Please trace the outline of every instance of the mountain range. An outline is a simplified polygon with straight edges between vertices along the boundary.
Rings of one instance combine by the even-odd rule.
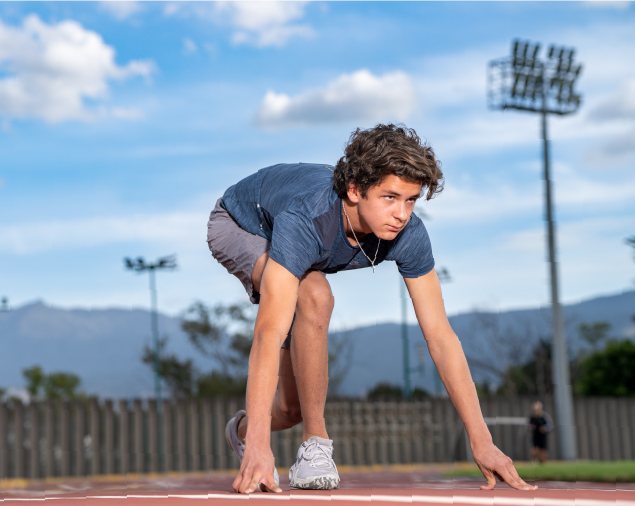
[[[25,386],[21,371],[28,366],[39,365],[47,372],[72,372],[82,378],[82,391],[102,397],[145,397],[153,394],[153,372],[140,361],[144,345],[150,343],[150,312],[142,309],[64,309],[51,306],[39,301],[0,314],[0,387],[21,390]],[[379,382],[403,385],[403,362],[402,329],[400,324],[388,322],[333,333],[334,340],[345,339],[351,349],[350,358],[343,357],[338,366],[347,372],[337,393],[349,396],[361,396]],[[550,307],[493,312],[476,311],[449,316],[450,323],[460,339],[468,357],[491,352],[494,361],[510,360],[501,350],[508,344],[517,344],[527,352],[541,339],[550,338]],[[599,297],[564,306],[569,352],[573,353],[585,346],[577,331],[580,324],[604,321],[611,325],[611,336],[622,338],[635,338],[635,290]],[[434,368],[419,327],[411,324],[407,326],[412,383],[433,392],[439,385],[434,376]],[[181,330],[179,317],[159,314],[160,334],[169,336],[168,349],[182,358],[192,358],[199,369],[206,371],[212,369],[214,364],[197,353]],[[472,366],[473,377],[478,381],[489,378],[487,371]]]

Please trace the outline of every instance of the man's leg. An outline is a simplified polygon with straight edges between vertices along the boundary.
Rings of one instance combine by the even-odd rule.
[[[325,423],[324,412],[328,387],[328,329],[334,305],[334,298],[325,276],[319,272],[313,271],[304,276],[300,283],[296,311],[296,318],[292,334],[291,356],[300,404],[303,424],[303,442],[314,436],[328,439]]]
[[[324,410],[328,385],[328,327],[334,303],[330,285],[323,274],[313,271],[303,277],[299,286],[296,316],[292,332],[293,337],[291,350],[281,349],[278,387],[272,408],[272,431],[283,430],[303,422],[303,441],[312,436],[328,438],[325,427]],[[255,290],[259,291],[261,278],[269,255],[264,253],[257,261],[252,276],[252,281]],[[247,429],[247,417],[243,417],[238,428],[238,436],[244,439]]]

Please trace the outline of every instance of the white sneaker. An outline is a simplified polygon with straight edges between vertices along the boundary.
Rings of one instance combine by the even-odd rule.
[[[226,425],[225,434],[227,442],[234,453],[238,458],[241,463],[242,461],[245,449],[245,445],[244,441],[239,439],[237,434],[238,426],[242,418],[246,415],[246,411],[240,409],[236,414]],[[274,466],[274,476],[275,484],[279,487],[279,474]],[[259,488],[264,491],[262,483]]]
[[[340,481],[338,471],[332,458],[333,446],[333,440],[313,436],[301,445],[297,454],[296,461],[291,468],[289,473],[290,485],[291,487],[303,489],[326,490],[338,489]]]

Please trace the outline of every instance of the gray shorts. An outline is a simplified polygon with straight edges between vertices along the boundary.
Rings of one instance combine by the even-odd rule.
[[[260,293],[254,290],[251,278],[257,260],[270,249],[270,241],[258,235],[252,234],[241,228],[229,213],[220,205],[221,199],[218,199],[209,219],[208,224],[207,242],[213,257],[226,268],[229,273],[235,276],[240,280],[253,304],[258,304],[260,300]],[[291,329],[282,347],[289,350],[291,337]]]

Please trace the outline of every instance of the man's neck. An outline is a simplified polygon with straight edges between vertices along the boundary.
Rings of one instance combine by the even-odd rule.
[[[344,225],[345,232],[350,244],[354,247],[358,245],[356,238],[361,241],[368,235],[362,231],[361,221],[358,212],[358,206],[347,198],[342,199],[343,204],[343,208],[341,212]],[[351,224],[353,228],[351,231]]]

